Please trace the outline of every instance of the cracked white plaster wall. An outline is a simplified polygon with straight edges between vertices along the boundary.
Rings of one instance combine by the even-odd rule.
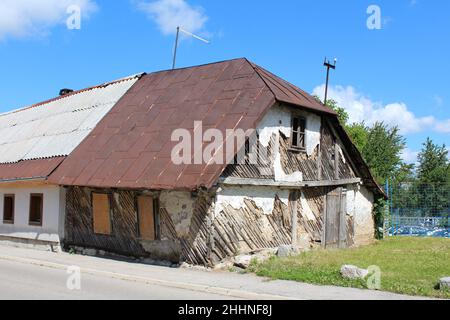
[[[257,129],[259,136],[260,143],[265,147],[268,147],[269,144],[273,135],[276,134],[279,140],[279,133],[282,132],[286,137],[290,138],[291,134],[291,112],[288,108],[276,105],[270,109],[258,126]]]
[[[289,203],[289,190],[280,190],[268,187],[222,187],[217,193],[216,197],[215,214],[218,214],[228,206],[230,206],[236,210],[241,209],[245,207],[245,199],[252,200],[256,205],[260,209],[267,215],[272,215],[274,208],[276,195],[287,207]]]
[[[282,167],[279,141],[281,132],[286,138],[291,138],[291,130],[292,108],[276,105],[270,109],[257,128],[260,143],[267,148],[273,136],[275,137],[274,152],[274,167],[275,181],[284,182],[299,182],[303,181],[303,173],[299,171],[291,174],[286,174]],[[314,114],[301,110],[295,110],[296,113],[306,118],[306,151],[309,157],[314,153],[314,151],[320,143],[321,122],[321,118]]]
[[[358,188],[357,186],[349,185],[347,188],[346,198],[347,202],[346,207],[346,214],[352,217],[355,215],[355,209],[356,211],[355,205],[356,205],[355,201],[356,193]]]
[[[303,112],[303,113],[307,120],[306,123],[306,142],[307,152],[308,156],[311,156],[314,152],[316,148],[320,145],[321,135],[320,137],[321,131],[321,117],[311,113]]]
[[[194,201],[191,196],[190,192],[173,192],[167,191],[161,193],[160,198],[160,206],[168,212],[172,219],[174,223],[176,231],[179,236],[184,236],[189,234],[190,227],[193,211]]]
[[[366,234],[373,234],[374,223],[373,214],[373,204],[374,200],[373,193],[363,186],[361,186],[355,194],[355,212],[354,216],[355,228],[355,235]]]

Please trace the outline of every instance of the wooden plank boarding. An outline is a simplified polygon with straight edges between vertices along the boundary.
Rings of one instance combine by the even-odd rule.
[[[93,208],[93,220],[94,232],[97,234],[102,234],[107,235],[111,234],[111,228],[110,205],[110,199],[108,194],[94,193],[92,194]]]
[[[335,180],[310,181],[292,182],[282,182],[271,180],[263,179],[245,178],[241,178],[229,177],[220,180],[220,183],[224,185],[237,186],[267,186],[280,188],[287,189],[298,189],[304,187],[324,187],[341,186],[361,183],[361,178],[354,178]]]
[[[297,236],[298,220],[297,213],[298,209],[297,208],[300,192],[301,191],[294,191],[290,193],[289,205],[291,212],[291,225],[292,223],[291,230],[292,246],[296,247],[297,245]]]
[[[149,196],[139,196],[137,197],[139,224],[139,230],[140,238],[146,240],[155,240],[156,238],[155,220],[154,209],[154,201],[153,197]]]
[[[340,204],[340,188],[336,188],[327,194],[326,209],[326,214],[327,218],[326,219],[327,223],[325,227],[325,234],[326,232],[325,241],[325,245],[327,248],[331,247],[333,248],[338,246],[339,236],[339,226],[340,222],[339,218]]]
[[[340,187],[330,191],[326,197],[325,241],[325,248],[343,248],[347,247],[347,232],[346,209],[346,192],[344,188]]]

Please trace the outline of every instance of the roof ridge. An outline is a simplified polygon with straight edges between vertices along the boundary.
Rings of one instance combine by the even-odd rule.
[[[129,81],[135,78],[140,78],[147,73],[143,72],[138,73],[125,77],[121,78],[108,82],[103,83],[98,85],[92,86],[77,90],[63,96],[54,97],[34,104],[20,108],[12,110],[2,113],[0,113],[0,117],[1,117],[25,111],[47,104],[67,98],[78,94],[96,89],[102,88],[106,88],[108,86],[127,81]]]
[[[157,74],[159,73],[176,71],[202,67],[204,66],[208,66],[218,64],[235,61],[241,60],[245,60],[248,61],[247,58],[243,57],[238,58],[228,59],[227,59],[219,61],[207,63],[196,65],[183,67],[172,69],[167,69],[155,71],[147,73],[149,75]]]
[[[267,83],[266,79],[261,75],[257,69],[259,66],[245,58],[245,59],[255,71],[259,78],[263,81],[265,85],[269,90],[272,94],[275,100],[277,100],[277,96],[276,95],[272,89]]]
[[[308,94],[305,92],[300,88],[280,77],[271,72],[263,67],[257,65],[257,68],[266,73],[271,77],[277,78],[272,80],[275,80],[270,82],[272,82],[277,87],[284,92],[285,90],[276,84],[274,81],[278,79],[283,82],[286,86],[286,89],[295,94],[299,94],[304,98],[309,101],[311,101],[309,98]]]
[[[336,113],[330,108],[326,106],[322,103],[318,101],[308,93],[295,85],[271,72],[264,68],[252,62],[247,60],[251,65],[255,71],[265,84],[274,96],[276,101],[281,102],[289,103],[305,108],[312,108],[320,112],[322,112],[336,115]],[[299,100],[304,100],[303,103],[292,101],[292,99]],[[286,96],[286,97],[280,96],[280,93]],[[278,89],[279,93],[276,92]]]

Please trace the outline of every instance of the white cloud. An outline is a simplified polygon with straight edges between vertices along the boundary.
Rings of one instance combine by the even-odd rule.
[[[176,28],[179,26],[188,31],[195,33],[203,30],[205,24],[208,19],[204,12],[203,8],[196,6],[192,6],[184,0],[158,0],[150,2],[140,1],[138,4],[138,8],[147,14],[153,20],[154,20],[161,32],[166,35],[174,34],[176,32]]]
[[[429,129],[443,133],[450,133],[450,119],[442,120],[437,120],[434,116],[418,117],[409,109],[406,104],[401,102],[396,102],[388,104],[383,104],[379,102],[374,102],[357,91],[354,87],[350,86],[345,87],[341,86],[333,86],[329,88],[329,98],[335,100],[338,104],[346,109],[349,114],[349,123],[365,121],[369,125],[378,121],[382,121],[391,126],[398,126],[402,134],[408,134],[420,132]],[[312,92],[323,99],[324,85],[316,87]]]
[[[82,17],[86,17],[98,8],[94,0],[0,0],[0,40],[9,37],[25,37],[46,34],[51,27],[59,24],[63,25],[68,17],[67,8],[72,5],[76,5],[80,7]]]

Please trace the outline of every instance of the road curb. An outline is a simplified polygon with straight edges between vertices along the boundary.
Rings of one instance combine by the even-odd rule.
[[[89,268],[80,267],[81,272],[92,275],[104,276],[125,281],[139,282],[149,284],[181,289],[189,290],[206,293],[223,295],[235,298],[250,300],[298,300],[293,298],[284,296],[258,293],[237,289],[219,287],[173,281],[136,276],[107,271],[100,270]],[[62,270],[67,270],[69,265],[34,259],[10,256],[0,255],[0,260],[10,261],[15,262]]]

